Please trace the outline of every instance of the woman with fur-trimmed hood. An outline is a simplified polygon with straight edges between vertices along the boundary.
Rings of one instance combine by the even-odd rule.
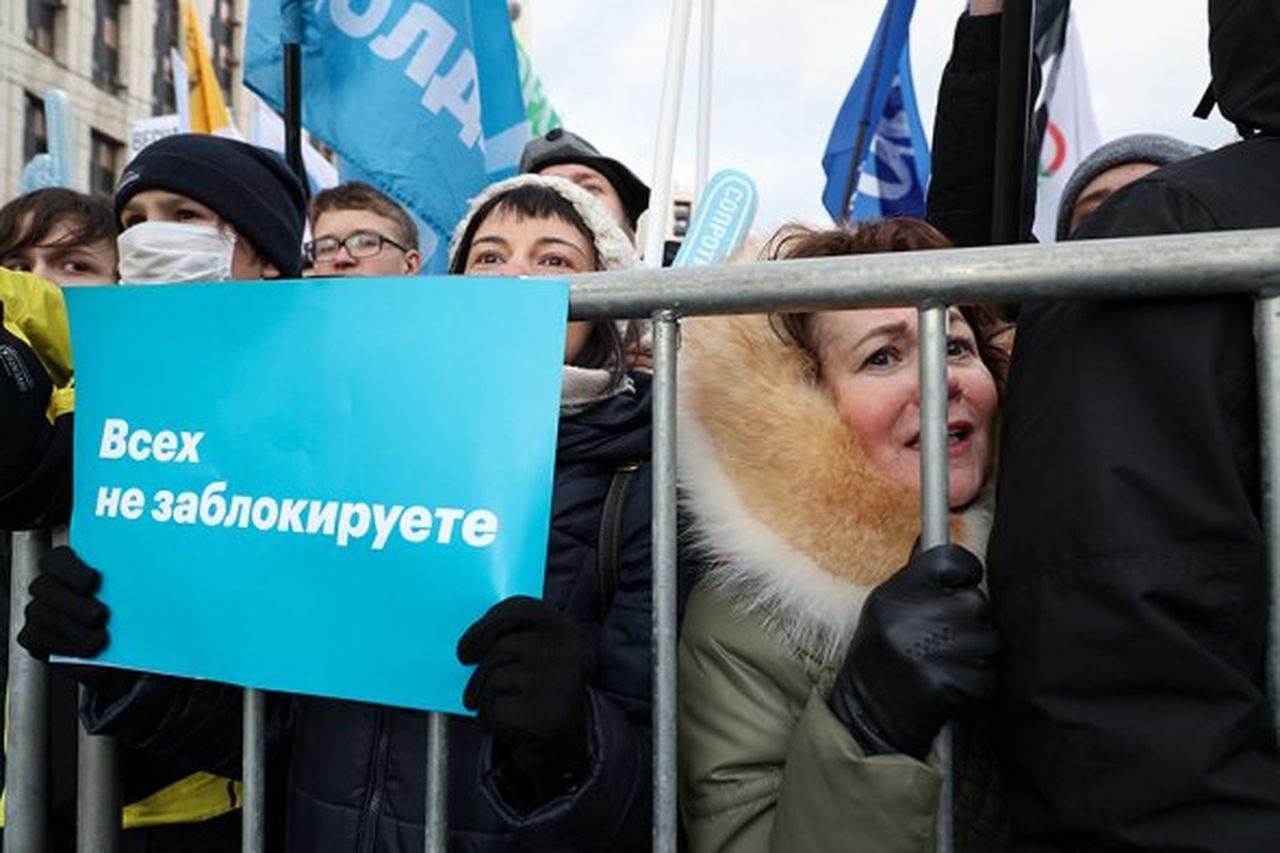
[[[998,376],[1005,355],[989,343],[995,316],[979,309],[952,309],[948,320],[949,478],[953,538],[961,543],[910,557],[919,531],[919,390],[915,309],[866,309],[801,315],[718,317],[686,323],[680,385],[680,482],[702,576],[688,603],[680,643],[679,767],[682,816],[694,853],[931,850],[941,777],[931,745],[945,721],[955,719],[958,774],[956,804],[958,850],[1002,847],[1002,811],[990,759],[969,714],[995,689],[996,634],[988,621],[980,561],[989,519],[986,482],[992,469]],[[852,230],[785,229],[771,242],[774,259],[940,248],[949,244],[934,228],[914,220],[888,220]]]

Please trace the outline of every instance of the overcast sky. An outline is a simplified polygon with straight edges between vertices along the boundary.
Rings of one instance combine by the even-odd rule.
[[[825,179],[819,163],[836,113],[864,57],[883,6],[883,0],[719,0],[715,17],[715,59],[710,168],[740,167],[755,179],[762,194],[756,229],[770,229],[792,218],[821,223],[828,220],[819,200]],[[525,0],[532,27],[530,54],[550,96],[568,126],[651,180],[671,0],[629,4],[583,0]],[[1208,81],[1206,0],[1074,0],[1075,20],[1083,45],[1094,110],[1103,140],[1138,131],[1158,131],[1214,147],[1232,139],[1232,129],[1215,114],[1207,123],[1189,117]],[[919,105],[926,128],[932,128],[938,82],[950,48],[955,18],[964,4],[950,0],[919,0],[911,27],[911,51]],[[692,186],[694,166],[697,49],[701,0],[695,0],[676,164],[676,181]]]

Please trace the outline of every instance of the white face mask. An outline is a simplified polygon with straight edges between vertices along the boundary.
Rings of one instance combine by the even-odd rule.
[[[231,279],[231,268],[236,239],[234,234],[213,226],[160,221],[146,221],[130,227],[117,238],[120,280],[122,284],[158,284],[226,281]]]

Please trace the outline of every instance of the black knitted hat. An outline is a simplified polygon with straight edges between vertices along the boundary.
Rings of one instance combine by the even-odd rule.
[[[280,156],[270,150],[227,138],[204,134],[180,134],[161,139],[144,148],[126,167],[115,191],[114,210],[118,226],[124,205],[137,193],[147,190],[164,190],[182,195],[208,207],[223,218],[287,279],[301,275],[301,248],[305,218],[305,199],[302,187]]]
[[[619,196],[632,229],[636,228],[639,217],[649,207],[650,189],[629,169],[617,160],[602,156],[598,150],[583,138],[561,128],[557,128],[527,143],[522,153],[519,169],[521,173],[536,173],[547,167],[567,163],[580,163],[598,171],[607,179]]]

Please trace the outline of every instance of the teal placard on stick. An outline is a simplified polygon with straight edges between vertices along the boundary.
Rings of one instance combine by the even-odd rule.
[[[568,289],[564,280],[446,277],[74,289],[67,292],[76,367],[75,479],[71,542],[83,559],[103,571],[102,597],[111,610],[111,644],[96,662],[263,688],[458,713],[468,671],[455,658],[455,645],[465,628],[503,597],[542,594],[553,476]]]

